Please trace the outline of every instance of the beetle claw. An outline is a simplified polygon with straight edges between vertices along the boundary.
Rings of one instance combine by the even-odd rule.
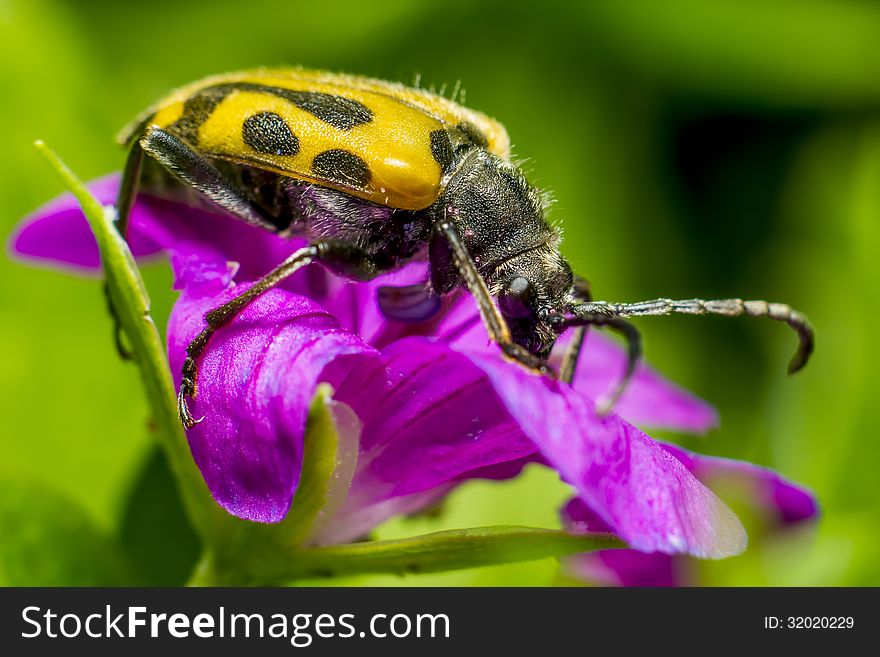
[[[188,386],[185,380],[180,387],[177,398],[177,407],[178,417],[185,430],[189,430],[197,424],[201,423],[205,418],[203,417],[196,419],[189,409],[186,399],[190,395]]]

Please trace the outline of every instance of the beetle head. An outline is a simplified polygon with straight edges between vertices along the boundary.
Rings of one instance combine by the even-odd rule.
[[[570,266],[560,254],[555,243],[550,243],[514,257],[501,264],[489,279],[490,289],[509,326],[512,340],[538,357],[546,359],[563,327],[564,314],[571,306],[573,275]]]

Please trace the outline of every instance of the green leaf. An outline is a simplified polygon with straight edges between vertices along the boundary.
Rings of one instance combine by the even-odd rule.
[[[213,500],[193,460],[176,412],[176,396],[161,339],[150,315],[150,305],[143,282],[127,244],[114,225],[114,209],[102,206],[68,167],[43,142],[37,141],[36,146],[81,205],[98,245],[113,304],[132,351],[142,379],[156,426],[156,434],[168,457],[187,510],[194,526],[203,537],[214,539],[229,526],[227,522],[228,517]]]
[[[39,487],[0,481],[0,586],[116,586],[128,584],[132,581],[131,569],[119,545],[109,536],[100,531],[83,510],[68,498]]]
[[[305,548],[296,551],[283,563],[264,560],[250,564],[249,571],[255,581],[262,583],[280,583],[297,579],[371,573],[391,573],[402,574],[446,571],[541,559],[597,550],[626,547],[618,538],[604,534],[574,535],[556,530],[509,526],[498,526],[438,532],[411,538],[322,547]]]

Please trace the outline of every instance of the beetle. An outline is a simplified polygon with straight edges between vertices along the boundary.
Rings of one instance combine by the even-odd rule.
[[[499,122],[430,91],[367,78],[293,68],[276,70],[262,69],[207,78],[171,93],[141,115],[120,137],[129,150],[116,207],[118,229],[125,234],[128,215],[140,185],[168,179],[180,182],[197,197],[254,226],[288,237],[306,237],[308,242],[238,296],[205,314],[205,327],[188,347],[178,394],[178,417],[187,430],[197,423],[186,402],[196,394],[197,364],[213,333],[235,316],[245,305],[304,266],[316,262],[342,276],[365,282],[419,257],[429,262],[429,280],[421,285],[379,290],[379,304],[386,316],[403,321],[424,321],[440,310],[439,298],[464,285],[475,298],[488,335],[506,357],[539,374],[556,376],[546,361],[560,333],[576,328],[557,375],[565,381],[571,382],[588,326],[606,327],[620,332],[629,343],[625,372],[601,409],[606,412],[626,387],[641,354],[639,334],[626,318],[674,313],[761,316],[785,322],[797,332],[800,344],[788,368],[793,373],[806,363],[815,343],[812,330],[804,315],[784,304],[741,300],[661,299],[632,303],[593,301],[586,281],[575,276],[559,250],[560,236],[545,218],[545,199],[510,159],[508,132]]]

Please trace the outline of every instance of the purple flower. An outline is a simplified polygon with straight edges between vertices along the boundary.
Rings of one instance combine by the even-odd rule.
[[[391,322],[382,315],[375,300],[379,286],[424,281],[425,264],[416,264],[371,283],[354,283],[332,276],[318,266],[309,266],[251,304],[213,338],[200,362],[197,395],[190,405],[194,414],[207,419],[187,433],[192,453],[216,501],[235,516],[261,522],[277,522],[287,514],[300,478],[308,405],[319,382],[333,386],[335,402],[349,406],[358,420],[342,423],[342,441],[358,446],[342,469],[352,474],[348,490],[332,506],[311,542],[328,543],[358,539],[386,518],[426,507],[469,478],[512,478],[530,461],[555,469],[591,514],[638,551],[722,558],[745,550],[746,534],[738,519],[699,479],[699,474],[678,449],[653,441],[633,424],[703,433],[717,422],[714,410],[643,365],[610,417],[597,417],[592,400],[615,383],[623,367],[623,350],[596,331],[591,333],[573,386],[535,376],[501,359],[497,348],[489,342],[472,299],[464,293],[449,295],[438,318],[422,323]],[[202,327],[202,314],[234,295],[237,287],[251,283],[301,245],[246,226],[232,218],[142,195],[133,210],[130,239],[136,256],[168,253],[180,294],[168,325],[169,362],[178,382],[185,347]],[[65,196],[28,217],[14,237],[13,250],[20,255],[81,268],[99,266],[98,252],[72,199]],[[114,201],[118,179],[113,175],[93,183],[92,190],[105,204]]]
[[[754,511],[761,532],[772,532],[816,519],[819,509],[814,498],[802,489],[770,470],[747,463],[722,458],[701,456],[672,445],[664,445],[665,449],[674,456],[703,483],[724,484],[726,488],[734,489],[741,501]],[[576,577],[595,584],[629,586],[647,586],[656,587],[694,584],[695,580],[691,574],[692,566],[688,557],[657,552],[647,553],[629,549],[604,550],[567,559],[566,566],[569,573]],[[564,524],[571,532],[604,532],[613,530],[604,520],[578,498],[573,498],[564,507],[561,513]]]

